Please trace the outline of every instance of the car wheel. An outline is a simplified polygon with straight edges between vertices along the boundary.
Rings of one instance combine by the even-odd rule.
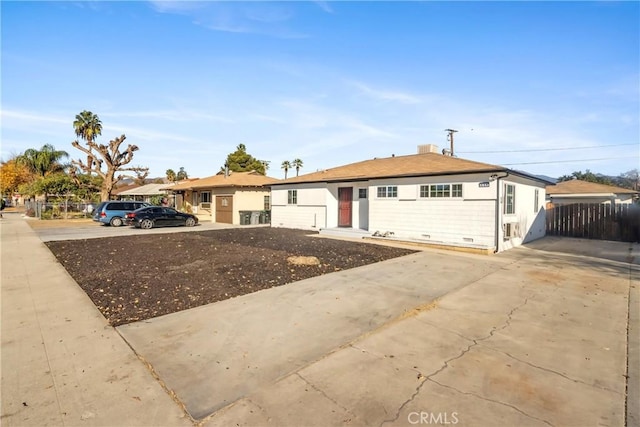
[[[191,227],[195,226],[196,222],[194,218],[187,218],[185,222],[185,226],[190,227]]]
[[[118,227],[122,225],[123,223],[122,219],[119,217],[113,217],[110,221],[110,225],[114,227]]]
[[[140,228],[145,229],[149,229],[153,228],[153,221],[149,219],[143,219],[140,224]]]

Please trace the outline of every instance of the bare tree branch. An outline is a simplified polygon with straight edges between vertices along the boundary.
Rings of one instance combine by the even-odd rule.
[[[87,155],[86,164],[81,160],[72,160],[72,164],[76,165],[84,172],[90,174],[94,173],[103,178],[103,186],[101,196],[102,200],[109,200],[112,192],[116,184],[128,175],[119,174],[116,178],[115,173],[124,171],[135,172],[137,181],[143,181],[148,175],[148,168],[138,167],[122,167],[128,164],[133,160],[134,153],[139,148],[135,145],[128,145],[124,151],[120,151],[121,144],[127,139],[124,134],[110,141],[108,145],[98,144],[92,141],[86,141],[86,147],[81,145],[77,140],[72,142],[72,146]],[[107,169],[103,172],[103,164]]]

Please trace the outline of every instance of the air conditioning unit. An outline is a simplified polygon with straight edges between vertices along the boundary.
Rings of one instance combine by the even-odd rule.
[[[506,223],[504,224],[503,225],[503,235],[505,239],[510,238],[518,237],[520,233],[519,227],[519,223]]]

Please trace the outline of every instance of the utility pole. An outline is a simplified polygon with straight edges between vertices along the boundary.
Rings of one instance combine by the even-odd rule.
[[[451,129],[445,129],[445,132],[449,132],[448,133],[447,139],[450,141],[450,149],[451,155],[453,158],[454,154],[454,133],[458,132],[457,130]]]

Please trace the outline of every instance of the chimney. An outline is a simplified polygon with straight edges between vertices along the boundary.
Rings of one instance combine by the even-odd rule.
[[[425,144],[423,145],[418,145],[418,154],[437,153],[438,153],[438,146],[433,144]]]

